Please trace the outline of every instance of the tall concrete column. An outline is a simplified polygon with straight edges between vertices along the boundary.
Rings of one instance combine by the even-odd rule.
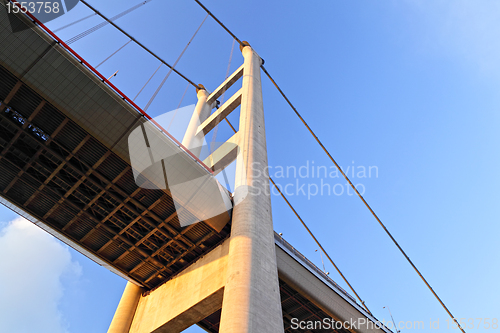
[[[128,281],[116,311],[109,328],[107,333],[128,333],[130,329],[133,318],[142,292],[142,288]]]
[[[220,333],[276,333],[284,331],[282,318],[271,209],[269,182],[265,172],[268,165],[264,121],[260,68],[262,61],[250,46],[245,46],[242,51],[244,57],[243,90],[241,105],[239,131],[241,136],[240,151],[237,159],[234,201],[236,205],[233,211],[232,227],[229,252],[227,277],[224,294],[220,328]]]
[[[192,153],[198,157],[200,156],[202,146],[203,146],[205,136],[203,132],[198,135],[196,135],[197,130],[200,124],[204,121],[210,116],[212,108],[207,103],[207,98],[209,94],[204,87],[200,85],[200,88],[197,88],[197,93],[198,101],[182,141],[182,145],[189,149]]]

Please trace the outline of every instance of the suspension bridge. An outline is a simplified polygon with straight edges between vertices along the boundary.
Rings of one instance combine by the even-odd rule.
[[[294,332],[293,319],[303,321],[332,319],[331,332],[391,332],[386,326],[374,324],[379,322],[276,183],[263,172],[256,175],[249,165],[257,165],[264,170],[268,165],[264,125],[261,75],[268,78],[373,216],[452,319],[456,321],[452,314],[357,189],[272,76],[260,56],[250,43],[241,40],[199,1],[194,0],[207,14],[175,62],[165,60],[120,27],[116,20],[153,1],[147,0],[109,19],[85,1],[80,1],[94,13],[74,23],[97,16],[103,19],[101,23],[65,41],[28,11],[8,14],[5,2],[0,7],[0,43],[5,46],[0,51],[0,202],[91,259],[129,281],[108,332],[179,332],[195,324],[210,332]],[[177,64],[207,19],[213,19],[234,39],[229,65],[237,44],[244,57],[244,63],[233,73],[227,68],[225,80],[212,91],[193,81],[177,69]],[[345,290],[273,230],[269,195],[254,195],[247,188],[257,188],[266,194],[273,185],[350,289]],[[197,92],[198,101],[182,143],[146,112],[171,74],[179,76]],[[96,69],[132,43],[136,45],[160,62],[160,66],[132,100]],[[92,65],[71,48],[71,44],[108,25],[112,26],[127,37],[127,41],[100,63]],[[207,134],[215,132],[224,121],[235,134],[206,158],[201,158],[199,150]],[[134,101],[163,65],[170,70],[143,109]],[[214,176],[236,161],[235,192],[228,191]],[[227,117],[240,106],[239,124],[232,124]],[[134,148],[130,138],[133,133],[139,133],[140,143]],[[232,87],[242,87],[226,100],[224,95]],[[149,159],[143,168],[136,164]],[[312,327],[308,332],[323,332]],[[23,8],[17,1],[9,4]]]

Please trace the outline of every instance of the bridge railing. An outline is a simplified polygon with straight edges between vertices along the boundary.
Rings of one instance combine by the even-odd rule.
[[[323,271],[296,249],[281,236],[275,232],[274,235],[276,242],[280,244],[292,253],[311,269],[334,286],[346,296],[354,302],[356,302],[355,298],[348,293],[341,287]]]

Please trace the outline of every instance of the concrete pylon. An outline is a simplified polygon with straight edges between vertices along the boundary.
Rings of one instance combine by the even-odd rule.
[[[239,130],[240,134],[240,152],[237,158],[233,216],[226,281],[222,310],[220,329],[220,333],[276,333],[284,331],[276,259],[268,177],[266,173],[268,164],[265,131],[260,68],[262,60],[249,45],[242,48],[244,64]]]
[[[140,298],[142,293],[142,288],[128,281],[123,293],[116,311],[109,328],[107,333],[125,333],[129,332],[134,315]]]
[[[199,157],[201,152],[202,147],[204,142],[204,134],[202,133],[196,135],[199,125],[209,117],[212,109],[207,103],[208,92],[206,90],[201,84],[197,89],[197,93],[198,101],[184,136],[182,141],[182,145],[190,150],[195,156]]]
[[[240,105],[239,131],[205,160],[213,165],[221,165],[222,169],[236,159],[235,187],[231,234],[229,238],[163,284],[143,296],[139,295],[138,303],[128,285],[108,333],[148,333],[153,332],[178,333],[221,309],[220,333],[280,333],[284,332],[272,218],[269,182],[267,171],[268,165],[260,69],[262,60],[249,45],[241,48],[245,62],[211,94],[201,87],[197,90],[198,102],[182,142],[184,146],[198,156],[206,134]],[[240,78],[243,86],[211,116],[212,106],[219,97]]]

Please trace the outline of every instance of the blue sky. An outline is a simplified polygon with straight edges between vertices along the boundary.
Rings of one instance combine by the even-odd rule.
[[[266,62],[266,66],[343,168],[375,167],[371,177],[353,177],[354,184],[363,184],[364,196],[457,318],[498,318],[499,268],[499,207],[500,79],[500,46],[497,35],[500,28],[500,3],[492,0],[421,1],[417,0],[281,2],[205,0],[205,4],[243,40],[248,40]],[[360,201],[347,193],[310,195],[293,192],[301,185],[312,190],[324,183],[346,189],[341,178],[283,177],[274,171],[285,168],[332,165],[267,79],[262,77],[271,175],[283,186],[289,184],[290,200],[378,319],[390,320],[385,306],[389,306],[396,321],[424,321],[427,330],[430,320],[440,320],[440,332],[445,332],[448,317]],[[17,219],[15,214],[0,206],[0,246],[5,270],[0,276],[0,322],[15,326],[21,315],[39,332],[104,332],[108,327],[126,281]],[[206,14],[192,1],[155,0],[115,22],[172,64]],[[224,78],[232,43],[231,38],[209,18],[180,62],[178,70],[213,91]],[[131,43],[98,69],[107,77],[120,70],[112,82],[133,98],[160,63]],[[315,244],[279,197],[272,196],[275,230],[316,264],[322,266]],[[71,46],[95,66],[128,40],[109,25]],[[154,117],[176,108],[187,85],[173,73],[148,111]],[[110,17],[140,2],[136,0],[88,1]],[[80,3],[73,11],[47,25],[55,29],[91,13]],[[144,107],[168,70],[163,67],[136,101]],[[96,17],[57,33],[65,40],[102,21]],[[194,89],[189,88],[183,106],[196,102]],[[217,141],[229,138],[231,130],[221,125]],[[237,48],[230,69],[235,70],[243,60]],[[345,286],[329,263],[325,263],[333,279]],[[33,332],[13,326],[7,326],[6,332]],[[489,332],[484,325],[467,332]],[[10,251],[29,244],[25,252]],[[50,322],[37,321],[41,312]],[[235,124],[238,114],[230,115]]]

